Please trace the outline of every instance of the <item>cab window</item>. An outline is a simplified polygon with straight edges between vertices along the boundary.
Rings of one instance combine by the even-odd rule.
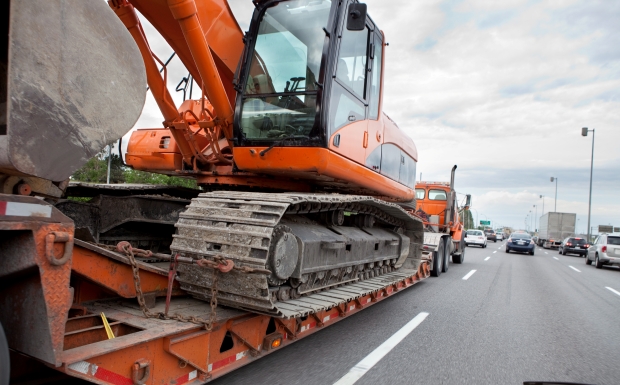
[[[416,189],[416,199],[421,200],[423,200],[425,197],[425,190],[423,189]]]
[[[440,200],[445,201],[447,200],[447,196],[445,190],[431,189],[428,193],[428,198],[431,200]]]

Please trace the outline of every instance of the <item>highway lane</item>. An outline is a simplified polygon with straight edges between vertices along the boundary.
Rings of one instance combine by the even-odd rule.
[[[519,384],[526,380],[547,380],[580,382],[596,384],[620,384],[620,366],[617,361],[620,345],[620,296],[607,288],[611,288],[620,293],[620,271],[616,268],[597,269],[585,265],[585,259],[575,256],[563,256],[554,251],[537,248],[535,256],[504,252],[504,242],[491,243],[486,249],[468,247],[464,265],[450,264],[449,272],[425,281],[313,335],[212,382],[216,384],[300,384],[310,382],[318,384],[335,384],[362,360],[366,363],[376,361],[354,384]],[[378,360],[377,349],[411,321],[423,312],[429,314]]]

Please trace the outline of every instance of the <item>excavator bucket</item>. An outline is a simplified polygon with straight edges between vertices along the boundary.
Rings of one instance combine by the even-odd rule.
[[[139,50],[125,27],[104,1],[62,0],[13,0],[3,2],[0,6],[2,37],[0,52],[0,173],[34,176],[58,182],[66,179],[107,145],[117,140],[131,129],[142,111],[146,94],[146,78],[144,66]]]

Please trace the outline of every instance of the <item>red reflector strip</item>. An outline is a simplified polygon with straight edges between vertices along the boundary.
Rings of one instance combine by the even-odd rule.
[[[134,385],[133,380],[103,368],[98,367],[93,377],[112,384],[119,385]]]
[[[195,379],[197,376],[197,370],[195,370],[193,371],[178,378],[177,377],[176,384],[183,384]]]
[[[13,216],[34,217],[38,217],[51,218],[52,206],[18,202],[14,202],[0,201],[0,216]]]
[[[68,365],[67,368],[76,372],[81,373],[85,375],[94,377],[105,382],[116,385],[133,385],[134,383],[131,379],[123,376],[119,374],[98,366],[96,364],[92,364],[85,361],[81,361]]]
[[[248,351],[249,350],[246,350],[218,361],[208,365],[208,371],[211,372],[211,371],[216,370],[241,359],[247,355]],[[260,346],[259,345],[258,350],[260,350]]]

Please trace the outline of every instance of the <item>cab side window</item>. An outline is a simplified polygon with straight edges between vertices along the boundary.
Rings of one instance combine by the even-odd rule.
[[[445,191],[443,190],[439,190],[431,189],[433,190],[429,190],[429,199],[432,200],[441,200],[445,201],[447,200],[447,196]]]
[[[349,31],[346,27],[342,29],[342,33],[336,71],[336,77],[341,84],[352,90],[355,95],[362,99],[366,99],[366,82],[368,49],[368,45],[370,33],[368,27],[362,31]]]
[[[376,33],[372,35],[374,38],[370,50],[372,70],[371,80],[369,94],[369,119],[377,120],[379,116],[379,107],[380,97],[382,53],[383,44],[381,35]]]

